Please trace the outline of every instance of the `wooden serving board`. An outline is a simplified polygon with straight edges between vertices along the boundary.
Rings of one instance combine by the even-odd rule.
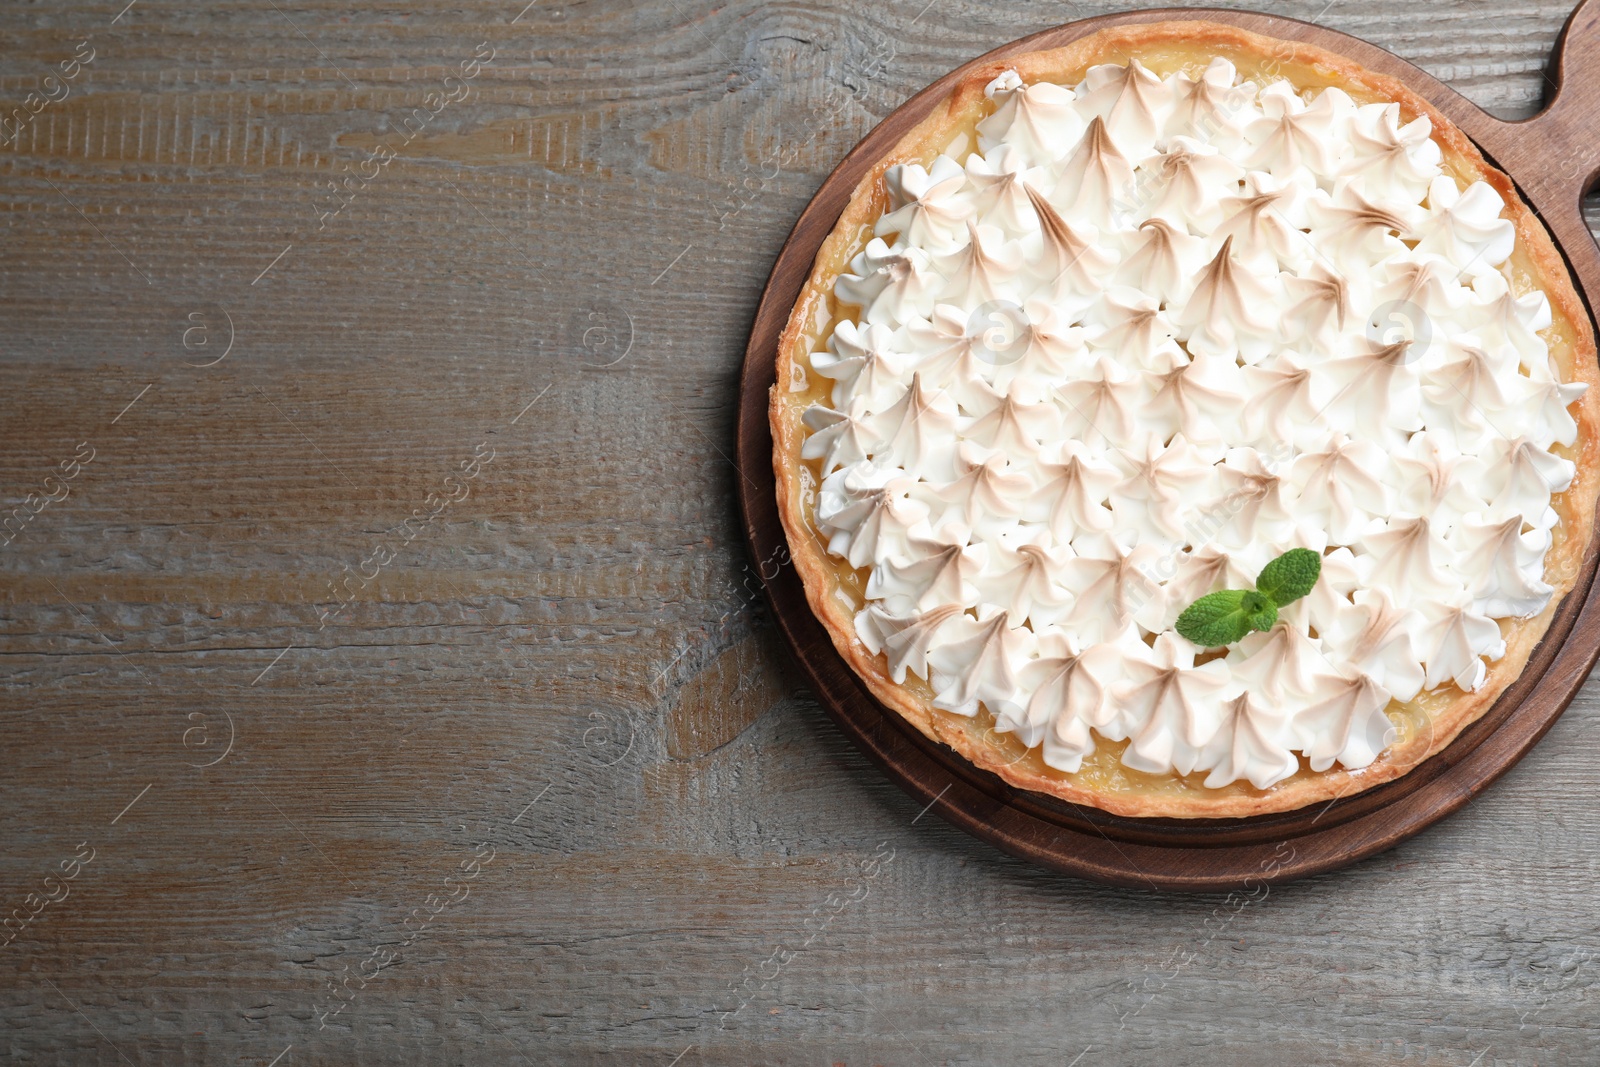
[[[969,68],[1014,54],[1059,47],[1108,27],[1176,19],[1204,19],[1336,51],[1373,70],[1396,77],[1433,103],[1473,139],[1496,166],[1508,173],[1563,252],[1592,318],[1600,291],[1600,253],[1581,215],[1580,200],[1600,172],[1600,144],[1591,122],[1600,109],[1600,78],[1580,69],[1600,43],[1600,0],[1584,0],[1570,18],[1554,53],[1546,109],[1524,123],[1499,121],[1406,60],[1351,36],[1295,20],[1255,13],[1201,9],[1161,9],[1086,19],[1009,43],[946,75],[892,113],[847,155],[806,208],[777,258],[757,312],[743,368],[736,444],[744,515],[753,559],[769,562],[762,571],[774,616],[822,705],[843,731],[899,785],[941,817],[1008,852],[1070,874],[1112,884],[1168,890],[1215,891],[1289,880],[1334,869],[1389,848],[1458,809],[1520,759],[1564,711],[1600,655],[1600,595],[1595,590],[1597,543],[1591,543],[1581,574],[1519,680],[1448,748],[1394,782],[1321,806],[1249,819],[1215,820],[1138,819],[1115,816],[1012,787],[923,735],[875,700],[839,655],[807,604],[800,580],[787,561],[786,541],[776,508],[768,403],[780,335],[823,241],[837,221],[860,177],[948,94]]]

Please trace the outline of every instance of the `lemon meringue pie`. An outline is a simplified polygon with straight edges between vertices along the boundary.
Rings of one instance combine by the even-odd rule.
[[[978,69],[866,175],[822,250],[781,341],[771,411],[780,512],[811,606],[870,691],[920,730],[1015,785],[1128,816],[1229,817],[1292,809],[1391,781],[1445,746],[1518,676],[1579,569],[1596,509],[1596,353],[1588,319],[1547,233],[1464,135],[1406,87],[1329,52],[1201,21],[1109,29],[1055,51],[1024,54]],[[1320,555],[1320,579],[1267,629],[1220,648],[1201,648],[1176,632],[1176,617],[1208,592],[1249,587],[1266,564],[1292,548]]]

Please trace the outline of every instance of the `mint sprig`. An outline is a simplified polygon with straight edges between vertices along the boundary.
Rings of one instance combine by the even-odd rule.
[[[1290,550],[1267,564],[1258,575],[1255,590],[1226,589],[1206,594],[1180,613],[1175,625],[1179,634],[1194,643],[1207,648],[1224,646],[1237,641],[1254,631],[1267,631],[1276,623],[1279,609],[1309,593],[1320,576],[1321,556],[1312,550],[1300,548]]]
[[[1277,619],[1277,608],[1270,598],[1255,590],[1225,589],[1208,594],[1198,600],[1182,613],[1177,622],[1178,633],[1195,643],[1207,647],[1226,645],[1254,630],[1264,631],[1270,629]]]
[[[1320,575],[1321,556],[1312,550],[1301,548],[1290,550],[1267,564],[1259,574],[1256,583],[1257,589],[1272,600],[1279,608],[1307,595],[1313,588]]]

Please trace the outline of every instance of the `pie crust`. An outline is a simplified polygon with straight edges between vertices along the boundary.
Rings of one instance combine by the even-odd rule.
[[[1518,196],[1506,175],[1488,165],[1474,144],[1439,111],[1396,79],[1373,72],[1336,53],[1204,21],[1172,21],[1106,29],[1059,49],[1022,54],[979,66],[964,76],[949,97],[867,172],[820,252],[780,340],[770,410],[779,511],[809,604],[842,656],[876,697],[917,729],[1014,786],[1127,817],[1232,818],[1287,811],[1349,795],[1398,778],[1451,743],[1462,730],[1486,713],[1522,670],[1579,573],[1591,534],[1600,482],[1600,395],[1595,340],[1586,311],[1546,230]],[[872,223],[890,207],[883,174],[896,163],[928,163],[995,109],[984,88],[1005,71],[1015,71],[1024,83],[1077,84],[1091,65],[1138,60],[1157,75],[1199,67],[1216,56],[1231,60],[1243,79],[1264,73],[1286,79],[1300,90],[1337,86],[1359,103],[1398,102],[1403,123],[1427,115],[1447,173],[1467,184],[1482,179],[1501,195],[1518,240],[1506,271],[1549,298],[1554,322],[1543,334],[1560,379],[1592,386],[1570,409],[1579,427],[1575,445],[1551,449],[1577,465],[1573,481],[1550,501],[1559,518],[1545,563],[1545,582],[1555,589],[1544,612],[1530,618],[1499,620],[1507,652],[1490,664],[1485,684],[1468,693],[1447,683],[1405,704],[1392,701],[1387,711],[1400,736],[1366,768],[1312,771],[1301,756],[1301,770],[1263,791],[1242,780],[1216,789],[1201,785],[1205,773],[1152,775],[1125,768],[1116,760],[1126,743],[1102,741],[1076,774],[1055,770],[1009,733],[998,732],[987,709],[970,718],[933,707],[930,687],[912,675],[902,685],[891,680],[884,655],[870,653],[855,633],[854,614],[863,604],[863,586],[848,565],[830,556],[813,517],[819,475],[799,454],[806,435],[800,416],[812,396],[790,384],[804,379],[803,367],[809,350],[838,320],[832,284],[872,236]]]

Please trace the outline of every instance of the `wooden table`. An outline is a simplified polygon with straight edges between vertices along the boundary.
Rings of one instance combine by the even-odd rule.
[[[833,1064],[1463,1064],[1596,1062],[1600,690],[1590,686],[1532,756],[1462,813],[1403,847],[1345,872],[1231,901],[1104,889],[1029,868],[922,813],[847,745],[787,673],[738,535],[730,441],[734,385],[755,299],[783,236],[828,169],[887,111],[938,74],[999,43],[1112,5],[896,0],[877,5],[518,0],[425,6],[325,0],[71,2],[0,9],[4,247],[0,259],[5,744],[0,912],[20,916],[0,938],[0,1047],[12,1062],[205,1064],[404,1063]],[[1565,0],[1499,4],[1307,0],[1270,6],[1389,46],[1503,115],[1531,114]]]

